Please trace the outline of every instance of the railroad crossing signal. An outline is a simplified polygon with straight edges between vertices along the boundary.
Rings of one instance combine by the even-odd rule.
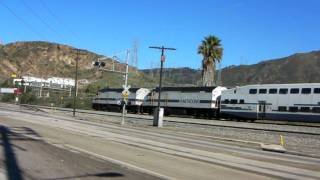
[[[122,90],[122,96],[126,98],[130,95],[130,92],[128,90],[124,90],[123,92]]]
[[[14,90],[14,93],[17,97],[18,96],[22,94],[22,89],[18,88]]]
[[[11,78],[17,78],[17,74],[15,73],[11,73]]]
[[[130,86],[127,86],[123,85],[124,90],[122,91],[122,95],[125,99],[128,98],[129,94],[130,96],[130,90],[129,92]]]
[[[94,61],[93,63],[92,61],[92,65],[95,67],[99,67],[97,68],[104,67],[105,67],[106,63],[104,62],[98,61]]]

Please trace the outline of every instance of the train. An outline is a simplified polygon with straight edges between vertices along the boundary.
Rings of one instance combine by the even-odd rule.
[[[320,83],[300,83],[298,84],[274,84],[254,85],[250,85],[228,89],[223,92],[221,98],[220,112],[223,117],[248,119],[253,121],[258,119],[290,121],[307,122],[320,122]]]
[[[221,86],[203,87],[163,87],[161,90],[160,106],[164,108],[164,115],[186,115],[201,118],[218,118],[244,120],[254,121],[257,120],[276,120],[306,122],[320,122],[320,83],[298,83],[296,84],[262,84],[242,86],[231,88]],[[150,89],[146,88],[131,88],[127,103],[127,110],[132,113],[145,113],[152,114],[154,109],[158,104],[158,100],[159,88]],[[92,99],[92,107],[96,110],[120,111],[122,106],[123,98],[121,93],[123,89],[111,88],[105,88],[98,91],[97,96]]]

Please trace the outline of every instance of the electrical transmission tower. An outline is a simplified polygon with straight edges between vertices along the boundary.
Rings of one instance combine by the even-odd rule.
[[[136,39],[133,43],[133,53],[132,64],[134,67],[138,67],[138,45],[139,45],[137,40]]]

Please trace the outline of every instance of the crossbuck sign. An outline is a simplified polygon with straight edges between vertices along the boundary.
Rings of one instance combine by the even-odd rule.
[[[122,91],[122,95],[124,98],[128,98],[129,94],[130,96],[130,90],[129,92],[130,86],[125,87],[127,86],[123,86],[124,90]]]

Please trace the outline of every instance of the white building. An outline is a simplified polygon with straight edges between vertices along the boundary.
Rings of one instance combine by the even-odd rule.
[[[50,77],[47,79],[30,76],[22,76],[22,78],[14,79],[13,82],[15,85],[16,83],[20,85],[22,80],[24,81],[24,85],[29,86],[47,87],[54,88],[63,88],[74,87],[75,85],[75,80],[70,78],[51,77]]]

